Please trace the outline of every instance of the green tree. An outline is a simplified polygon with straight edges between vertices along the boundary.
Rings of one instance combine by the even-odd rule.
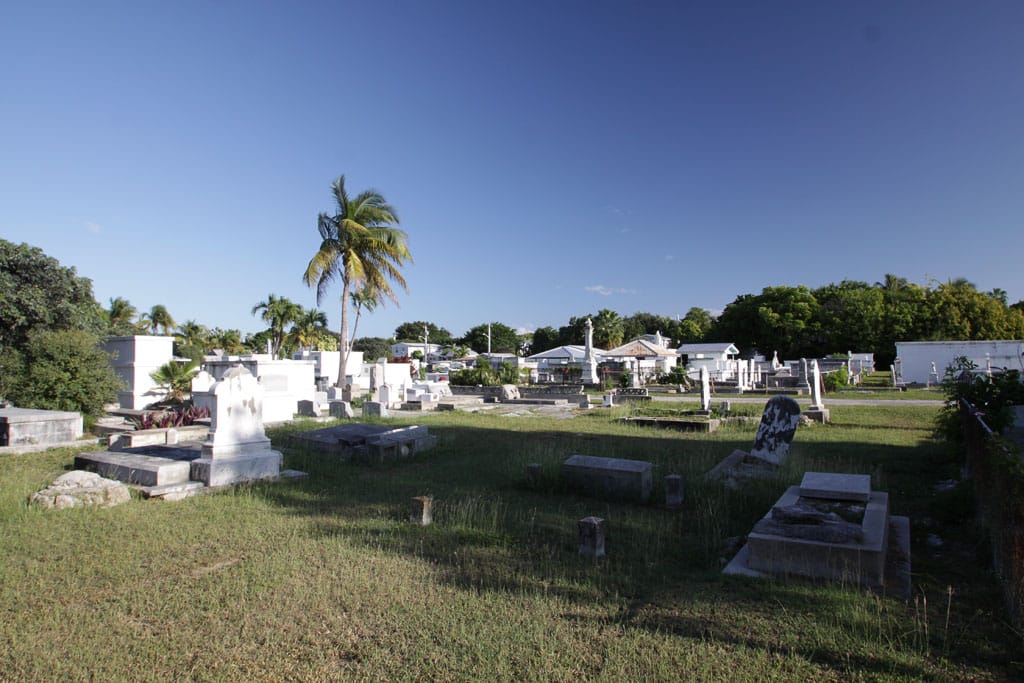
[[[253,353],[266,353],[268,341],[272,343],[272,334],[270,329],[266,329],[255,333],[248,333],[245,337],[243,344],[246,349]]]
[[[269,326],[271,345],[271,353],[274,358],[278,358],[285,340],[286,327],[297,319],[302,314],[302,307],[285,297],[278,297],[271,293],[267,299],[256,304],[251,310],[251,314],[256,315],[259,311],[261,319]]]
[[[326,331],[327,327],[327,318],[325,313],[316,309],[302,311],[295,321],[289,334],[293,344],[300,349],[306,349],[313,350]]]
[[[77,276],[75,269],[61,266],[57,260],[45,254],[41,249],[24,244],[19,245],[0,239],[0,347],[24,348],[31,333],[36,330],[83,329],[98,335],[106,334],[106,314],[93,297],[92,284],[89,279]]]
[[[714,327],[715,319],[708,310],[697,307],[691,307],[680,322],[675,326],[674,335],[679,344],[690,343],[702,343]]]
[[[533,333],[530,345],[530,353],[535,354],[550,350],[559,346],[558,330],[550,326],[537,328]]]
[[[342,386],[350,347],[348,324],[349,297],[352,290],[369,286],[385,297],[397,303],[397,297],[390,283],[394,282],[406,290],[407,285],[399,269],[406,261],[411,261],[406,234],[395,226],[399,223],[396,212],[377,191],[367,190],[350,199],[345,187],[345,179],[342,174],[331,186],[336,205],[335,214],[320,213],[318,217],[318,229],[322,243],[306,268],[303,278],[308,287],[317,287],[317,304],[321,302],[330,284],[336,279],[342,283],[341,303],[342,307],[338,341],[341,354],[337,385]]]
[[[491,322],[490,327],[490,352],[495,353],[519,353],[519,339],[515,330],[499,322]],[[484,353],[488,351],[488,324],[482,324],[471,328],[461,340],[462,344],[468,346],[478,353]]]
[[[395,330],[394,337],[397,341],[422,341],[424,327],[425,325],[429,333],[430,342],[444,345],[452,343],[453,338],[450,332],[446,329],[431,322],[423,321],[415,321],[401,323]]]
[[[868,352],[884,354],[887,349],[886,343],[895,346],[892,340],[884,342],[885,299],[883,289],[863,282],[845,280],[837,284],[830,284],[814,290],[813,294],[819,305],[817,326],[821,339],[820,347],[823,353]]]
[[[592,320],[594,345],[599,348],[610,349],[620,346],[623,342],[623,333],[624,329],[623,322],[618,313],[609,309],[601,309]]]
[[[205,353],[211,349],[211,334],[209,329],[194,320],[189,320],[179,325],[175,337],[177,347],[175,351],[176,355],[200,360]]]
[[[808,288],[802,285],[797,287],[780,286],[763,288],[761,295],[741,295],[726,307],[708,336],[716,340],[733,342],[743,350],[757,350],[769,355],[776,349],[782,357],[794,358],[817,355],[820,351],[817,326],[818,303]]]
[[[380,358],[391,358],[391,341],[378,337],[364,337],[355,340],[352,346],[353,350],[363,352],[365,362],[372,362]]]
[[[91,416],[102,414],[105,403],[113,402],[123,385],[110,366],[107,354],[99,348],[98,337],[87,330],[75,329],[37,329],[30,336],[23,350],[6,349],[0,365],[6,371],[3,388],[7,398],[24,407],[55,410],[78,411]]]
[[[938,340],[979,340],[1020,339],[1024,334],[1024,326],[1020,325],[1021,318],[1013,313],[1005,303],[1005,298],[977,290],[973,284],[962,279],[942,283],[928,292],[927,300],[931,324],[927,338]]]
[[[668,317],[647,312],[637,312],[623,319],[623,340],[634,339],[646,334],[655,334],[660,331],[664,336],[672,336],[676,325],[675,321]]]
[[[567,325],[560,327],[558,333],[558,346],[567,345],[585,345],[585,322],[588,317],[592,317],[588,314],[577,317],[571,317]]]
[[[237,329],[223,329],[215,327],[210,333],[210,349],[222,349],[226,354],[239,354],[245,352],[245,347],[243,343],[241,331]]]
[[[127,299],[120,297],[110,298],[110,307],[107,312],[109,328],[108,333],[111,335],[118,335],[125,336],[138,334],[140,330],[135,320],[138,315],[137,309]]]
[[[156,334],[160,334],[169,335],[177,325],[165,306],[158,304],[152,307],[148,313],[143,313],[140,317],[139,322],[143,329]]]
[[[199,369],[199,360],[193,360],[184,364],[172,359],[149,374],[151,378],[162,388],[169,392],[171,400],[176,403],[181,403],[184,399],[185,394],[190,392],[192,378]]]

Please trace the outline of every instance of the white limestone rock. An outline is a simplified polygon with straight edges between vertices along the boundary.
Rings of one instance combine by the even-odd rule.
[[[130,491],[123,483],[102,477],[96,473],[79,470],[74,470],[60,476],[48,487],[34,494],[31,499],[31,505],[46,509],[64,509],[82,506],[110,507],[130,501]]]

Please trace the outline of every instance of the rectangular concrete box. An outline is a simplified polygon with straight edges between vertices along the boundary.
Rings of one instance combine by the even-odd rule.
[[[650,462],[633,460],[580,455],[573,455],[564,461],[561,469],[563,481],[570,486],[593,496],[646,502],[650,497],[653,485],[653,467]]]
[[[20,408],[0,408],[0,447],[41,444],[58,444],[76,440],[83,435],[83,422],[81,414],[76,412],[40,410]]]
[[[806,472],[800,485],[800,494],[805,497],[847,501],[868,502],[871,492],[871,487],[870,475],[811,472]]]
[[[862,542],[832,543],[781,536],[753,533],[748,536],[749,557],[748,566],[752,569],[774,574],[788,574],[856,583],[867,586],[883,585],[888,537],[888,493],[872,492],[866,504],[862,525],[863,537]],[[791,486],[773,507],[785,507],[795,505],[800,497],[800,486]]]

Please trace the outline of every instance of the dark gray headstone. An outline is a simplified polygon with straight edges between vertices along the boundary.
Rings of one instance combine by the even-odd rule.
[[[765,408],[750,456],[779,466],[785,460],[799,422],[800,408],[796,401],[787,396],[776,396],[769,400]]]

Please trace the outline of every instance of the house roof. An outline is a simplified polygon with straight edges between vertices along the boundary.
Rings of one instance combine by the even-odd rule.
[[[714,342],[710,343],[683,344],[675,351],[679,354],[694,355],[704,354],[711,355],[719,355],[723,354],[734,355],[738,355],[739,351],[734,344],[725,342]]]
[[[676,351],[664,348],[642,338],[638,338],[633,340],[613,349],[604,352],[605,357],[634,357],[676,356]]]
[[[585,355],[585,347],[578,345],[565,345],[529,356],[526,360],[559,360],[582,361]],[[594,347],[593,351],[596,357],[606,353],[601,350]]]

